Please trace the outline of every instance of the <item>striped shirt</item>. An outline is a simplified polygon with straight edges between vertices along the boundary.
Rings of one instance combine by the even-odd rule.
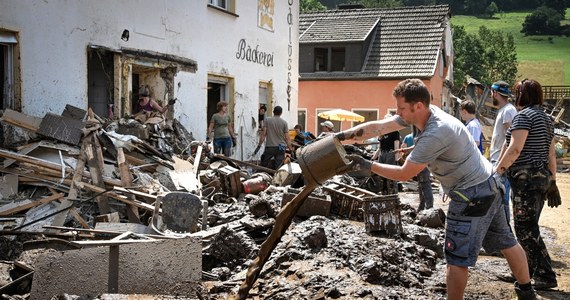
[[[546,114],[541,106],[535,105],[526,107],[523,109],[514,117],[511,125],[507,131],[506,136],[507,147],[510,143],[512,130],[528,130],[528,135],[520,155],[511,167],[526,165],[547,165],[549,158],[549,151],[551,142],[554,136],[554,127],[550,117]]]

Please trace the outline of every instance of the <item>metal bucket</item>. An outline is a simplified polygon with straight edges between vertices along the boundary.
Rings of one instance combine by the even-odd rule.
[[[321,185],[332,176],[343,173],[348,169],[349,161],[345,157],[346,153],[343,146],[337,138],[331,135],[322,139],[312,143],[300,149],[297,154],[298,160],[306,180]]]

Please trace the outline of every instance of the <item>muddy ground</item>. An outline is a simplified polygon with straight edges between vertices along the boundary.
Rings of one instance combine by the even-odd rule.
[[[418,193],[404,192],[400,194],[404,233],[393,236],[367,233],[363,222],[344,219],[333,215],[329,218],[316,216],[306,219],[296,218],[274,251],[251,290],[249,299],[445,299],[445,263],[442,256],[443,228],[431,228],[418,224],[414,208],[418,205]],[[235,293],[245,277],[245,272],[255,255],[264,236],[263,232],[256,235],[247,234],[226,229],[213,239],[210,245],[203,253],[203,270],[218,279],[204,279],[202,292],[195,297],[179,296],[178,299],[226,299],[230,293]],[[559,287],[555,290],[538,292],[545,299],[570,299],[570,278],[568,249],[570,240],[570,175],[558,173],[558,184],[563,199],[562,206],[555,208],[545,207],[541,220],[542,232],[558,276]],[[476,267],[471,268],[465,299],[513,299],[513,284],[497,280],[495,276],[509,271],[505,258],[481,254]],[[446,211],[448,203],[442,201],[441,196],[435,192],[435,206]],[[263,196],[278,202],[280,189]],[[236,214],[243,213],[243,207],[232,205]],[[0,299],[26,299],[3,295]],[[227,213],[232,215],[232,209],[227,208]]]
[[[295,220],[273,253],[250,293],[251,299],[445,299],[445,263],[442,256],[443,229],[418,226],[411,207],[417,207],[418,194],[413,193],[400,193],[400,199],[403,205],[404,234],[390,237],[366,234],[363,223],[335,218],[313,217],[307,220]],[[553,261],[553,265],[558,275],[558,289],[537,292],[545,299],[570,299],[570,278],[568,249],[570,236],[569,224],[570,206],[570,174],[558,174],[558,184],[563,200],[562,206],[555,208],[545,207],[541,220],[542,233]],[[496,275],[509,272],[506,260],[502,257],[487,255],[483,251],[475,267],[471,268],[465,299],[514,299],[513,284],[497,280]],[[210,291],[209,296],[218,299],[225,299],[229,293],[235,293],[237,287],[243,280],[247,263],[236,267],[237,274],[228,274],[227,280],[205,282],[206,290]],[[436,206],[446,211],[449,203],[443,202],[439,194],[435,194]]]

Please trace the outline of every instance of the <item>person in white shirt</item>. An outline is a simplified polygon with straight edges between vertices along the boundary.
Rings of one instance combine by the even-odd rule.
[[[492,136],[490,150],[490,160],[494,167],[496,166],[499,160],[501,150],[504,143],[507,130],[510,126],[514,117],[517,113],[516,108],[509,101],[511,94],[508,84],[504,81],[497,81],[491,85],[491,91],[493,99],[493,105],[500,107],[499,108],[495,121]],[[504,200],[507,219],[510,223],[510,211],[509,207],[510,189],[510,184],[506,178],[503,181],[505,188]]]

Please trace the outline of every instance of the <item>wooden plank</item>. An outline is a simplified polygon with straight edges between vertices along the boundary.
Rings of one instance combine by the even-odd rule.
[[[55,229],[57,229],[63,231],[69,231],[88,232],[93,234],[106,235],[119,235],[125,232],[123,231],[104,230],[98,229],[87,229],[77,228],[58,226],[51,226],[45,225],[44,228]],[[165,236],[153,234],[144,234],[145,236],[157,239],[176,239],[173,237]],[[137,225],[141,226],[140,224]],[[125,223],[120,223],[123,224]]]
[[[5,109],[2,117],[2,121],[9,124],[35,132],[39,129],[42,121],[42,118],[35,117],[31,116],[9,109]]]
[[[84,138],[82,142],[81,153],[77,162],[76,167],[70,187],[70,190],[68,195],[61,203],[58,209],[63,209],[63,208],[71,206],[73,202],[71,201],[76,199],[78,195],[78,190],[75,182],[82,180],[85,163],[84,154],[86,148],[90,146],[87,138]],[[69,210],[65,210],[55,216],[54,220],[52,221],[52,225],[57,226],[62,226],[66,220],[67,216]]]
[[[276,170],[257,165],[252,163],[246,162],[228,157],[225,156],[220,154],[214,154],[214,157],[221,159],[248,166],[261,171],[271,174],[275,174]]]
[[[124,187],[132,187],[132,176],[130,172],[129,167],[124,154],[123,148],[120,147],[116,149],[117,151],[117,161],[121,182]],[[127,205],[127,215],[130,222],[135,223],[140,223],[140,217],[138,212],[138,208],[132,205]],[[135,200],[135,196],[131,194],[127,197],[131,200]]]
[[[78,212],[75,207],[74,207],[69,210],[69,211],[76,220],[81,224],[83,228],[89,229],[91,228],[87,222],[86,221]]]
[[[156,242],[159,240],[155,239],[150,239],[144,240],[136,239],[138,240],[132,239],[128,239],[130,240],[114,240],[92,241],[70,241],[71,244],[81,246],[109,246],[126,244],[139,243],[143,243]]]
[[[60,199],[64,197],[64,193],[58,193],[42,199],[33,201],[30,203],[24,204],[4,211],[0,211],[0,216],[7,216],[16,213],[38,206],[42,204],[51,202]]]
[[[33,143],[25,145],[21,148],[18,151],[19,154],[27,154],[37,148],[40,144],[40,142],[37,142]],[[6,168],[16,161],[15,159],[5,159],[4,162],[4,167]]]
[[[9,158],[15,159],[20,162],[24,162],[38,167],[39,168],[46,168],[60,172],[63,167],[59,164],[54,163],[44,160],[40,159],[30,156],[17,153],[0,148],[0,157]],[[105,177],[104,180],[106,184],[111,185],[121,185],[120,181],[110,178]],[[82,170],[82,177],[91,178],[91,176],[89,172]],[[69,167],[64,167],[66,172],[73,173],[75,170]]]
[[[147,204],[136,200],[129,200],[126,196],[117,194],[112,192],[108,192],[104,189],[87,183],[74,181],[75,185],[82,189],[86,189],[97,193],[101,193],[106,192],[107,195],[112,198],[127,204],[133,205],[140,208],[150,211],[154,211],[154,205]],[[57,225],[60,226],[62,225]]]
[[[129,193],[138,196],[146,198],[154,202],[157,198],[157,196],[142,192],[132,189],[123,188],[121,187],[115,186],[114,185],[113,190],[119,191],[125,193]]]
[[[97,153],[96,145],[97,143],[95,134],[90,134],[87,138],[89,141],[89,145],[86,147],[84,152],[86,157],[86,161],[88,165],[94,185],[98,186],[104,190],[105,189],[105,185],[103,181],[102,171],[100,167],[99,155]],[[100,214],[107,214],[111,212],[110,208],[108,204],[108,199],[106,195],[102,194],[95,197],[98,206]]]

